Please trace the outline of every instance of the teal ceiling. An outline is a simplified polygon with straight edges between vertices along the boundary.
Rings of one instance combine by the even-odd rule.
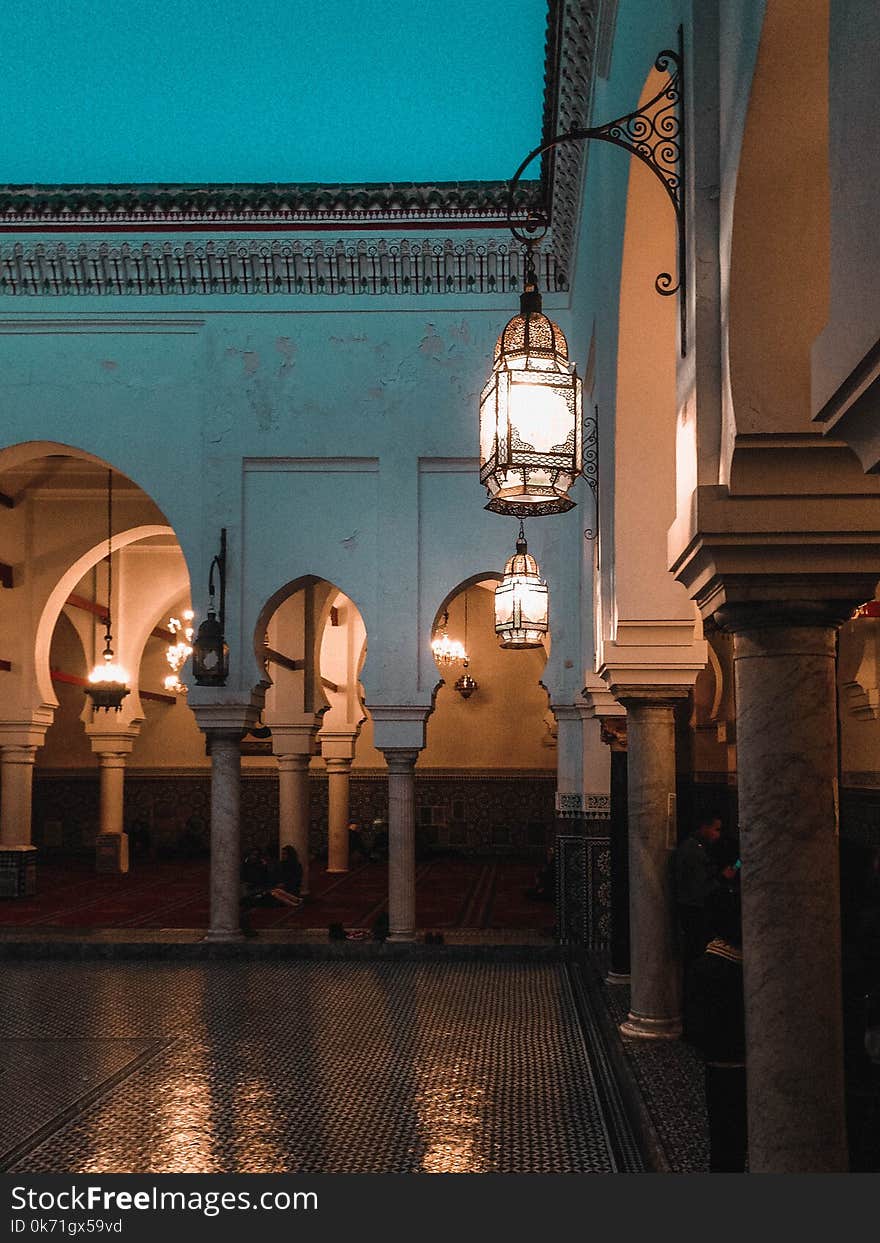
[[[0,148],[0,183],[306,182],[343,183],[506,179],[541,137],[546,0],[322,0],[321,4],[292,0],[53,0],[48,4],[1,4],[0,39],[3,50],[3,136]]]

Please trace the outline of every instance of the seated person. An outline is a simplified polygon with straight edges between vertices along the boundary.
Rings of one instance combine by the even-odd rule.
[[[268,861],[260,850],[252,847],[246,854],[241,868],[242,900],[247,904],[253,904],[266,897],[270,889],[270,878]]]
[[[270,890],[272,896],[286,905],[297,907],[301,905],[303,900],[300,895],[303,873],[303,869],[295,849],[292,845],[286,845],[283,850],[279,870],[278,884]]]

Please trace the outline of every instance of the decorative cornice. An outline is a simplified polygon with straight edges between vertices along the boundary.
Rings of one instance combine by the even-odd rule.
[[[0,296],[136,295],[277,294],[287,295],[480,294],[520,290],[524,259],[519,245],[491,238],[484,240],[369,241],[235,240],[109,244],[105,241],[91,242],[0,246]],[[541,256],[544,288],[555,291],[565,287],[552,251]]]
[[[517,245],[486,235],[506,227],[508,183],[495,181],[428,184],[318,185],[21,185],[0,187],[0,234],[197,234],[191,243],[164,242],[111,246],[106,241],[0,246],[0,296],[274,294],[356,294],[489,293],[515,291],[521,287],[521,256]],[[549,0],[546,39],[543,138],[589,121],[599,0]],[[546,290],[568,289],[585,156],[581,145],[562,147],[544,158],[540,181],[517,184],[512,217],[520,222],[540,206],[553,226],[543,247],[541,281]],[[358,241],[293,241],[291,233],[346,233],[361,231]],[[433,239],[414,242],[376,235],[431,229]],[[475,234],[462,241],[461,229]]]
[[[203,231],[220,232],[251,230],[315,231],[324,228],[339,229],[445,227],[497,227],[506,221],[508,188],[504,181],[421,184],[252,184],[10,185],[0,188],[0,232],[148,232]],[[518,187],[514,203],[515,214],[522,217],[543,198],[544,188],[541,182]]]

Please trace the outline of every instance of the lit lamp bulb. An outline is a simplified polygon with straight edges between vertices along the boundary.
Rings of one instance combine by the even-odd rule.
[[[448,616],[448,611],[444,613],[440,629],[436,633],[431,643],[431,647],[434,658],[438,665],[444,666],[467,661],[467,654],[464,646],[460,641],[450,639],[447,632]]]
[[[119,711],[123,700],[130,692],[127,685],[129,674],[124,668],[116,663],[110,644],[108,633],[106,648],[103,653],[103,664],[96,665],[89,674],[88,679],[89,685],[85,688],[96,710]]]
[[[187,688],[179,680],[179,671],[192,653],[192,642],[194,630],[191,624],[194,618],[193,610],[187,609],[182,612],[183,622],[174,617],[169,618],[168,628],[172,635],[177,636],[177,642],[166,649],[166,659],[173,672],[164,679],[165,688],[172,693],[185,693]]]

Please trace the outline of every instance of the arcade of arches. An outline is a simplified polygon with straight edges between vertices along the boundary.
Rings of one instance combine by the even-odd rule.
[[[681,1035],[681,966],[669,853],[701,812],[717,809],[741,856],[750,1167],[754,1172],[836,1172],[848,1168],[845,1080],[862,1047],[864,994],[879,990],[877,861],[880,858],[880,411],[877,411],[880,239],[875,67],[866,50],[880,31],[870,0],[585,0],[551,8],[564,68],[556,85],[561,117],[581,124],[629,112],[657,92],[656,51],[674,44],[680,22],[687,69],[686,290],[661,299],[653,286],[658,271],[676,271],[675,223],[668,197],[648,168],[596,142],[581,162],[559,157],[543,308],[563,327],[598,423],[599,490],[575,483],[574,509],[527,523],[528,541],[551,591],[550,637],[535,651],[501,651],[493,630],[493,594],[517,526],[485,510],[478,480],[476,410],[493,349],[519,295],[498,250],[506,240],[491,212],[458,205],[446,221],[420,220],[441,277],[418,288],[387,276],[335,288],[311,281],[324,248],[358,227],[365,271],[399,244],[400,219],[314,219],[295,234],[297,282],[242,283],[257,266],[245,216],[236,223],[250,258],[213,268],[212,284],[173,275],[180,237],[170,216],[149,233],[136,218],[126,228],[127,259],[117,232],[93,218],[68,238],[73,225],[18,203],[14,186],[0,241],[0,872],[13,890],[39,867],[73,853],[134,876],[139,864],[129,846],[146,828],[151,852],[210,854],[210,924],[212,942],[241,939],[240,864],[243,850],[294,845],[304,867],[303,894],[318,877],[348,871],[351,818],[386,836],[388,940],[413,942],[425,930],[416,901],[416,852],[522,857],[535,863],[558,840],[557,867],[584,911],[556,910],[557,931],[630,982],[625,1029],[632,1042],[675,1040]],[[229,676],[224,687],[196,686],[186,665],[182,693],[165,689],[170,618],[205,617],[208,570],[224,529]],[[110,601],[116,655],[129,672],[131,689],[118,713],[92,711],[82,685],[102,646],[107,609],[106,471],[114,470],[113,594]],[[449,636],[468,641],[469,672],[479,684],[470,699],[453,687],[463,668],[437,670],[430,640],[447,615]],[[116,281],[111,267],[154,260],[172,286]],[[459,275],[488,247],[498,277],[491,284]],[[79,285],[81,255],[92,257],[89,297]],[[204,217],[196,246],[222,246]],[[469,229],[457,267],[452,230]],[[560,82],[579,81],[583,99],[572,103]]]

